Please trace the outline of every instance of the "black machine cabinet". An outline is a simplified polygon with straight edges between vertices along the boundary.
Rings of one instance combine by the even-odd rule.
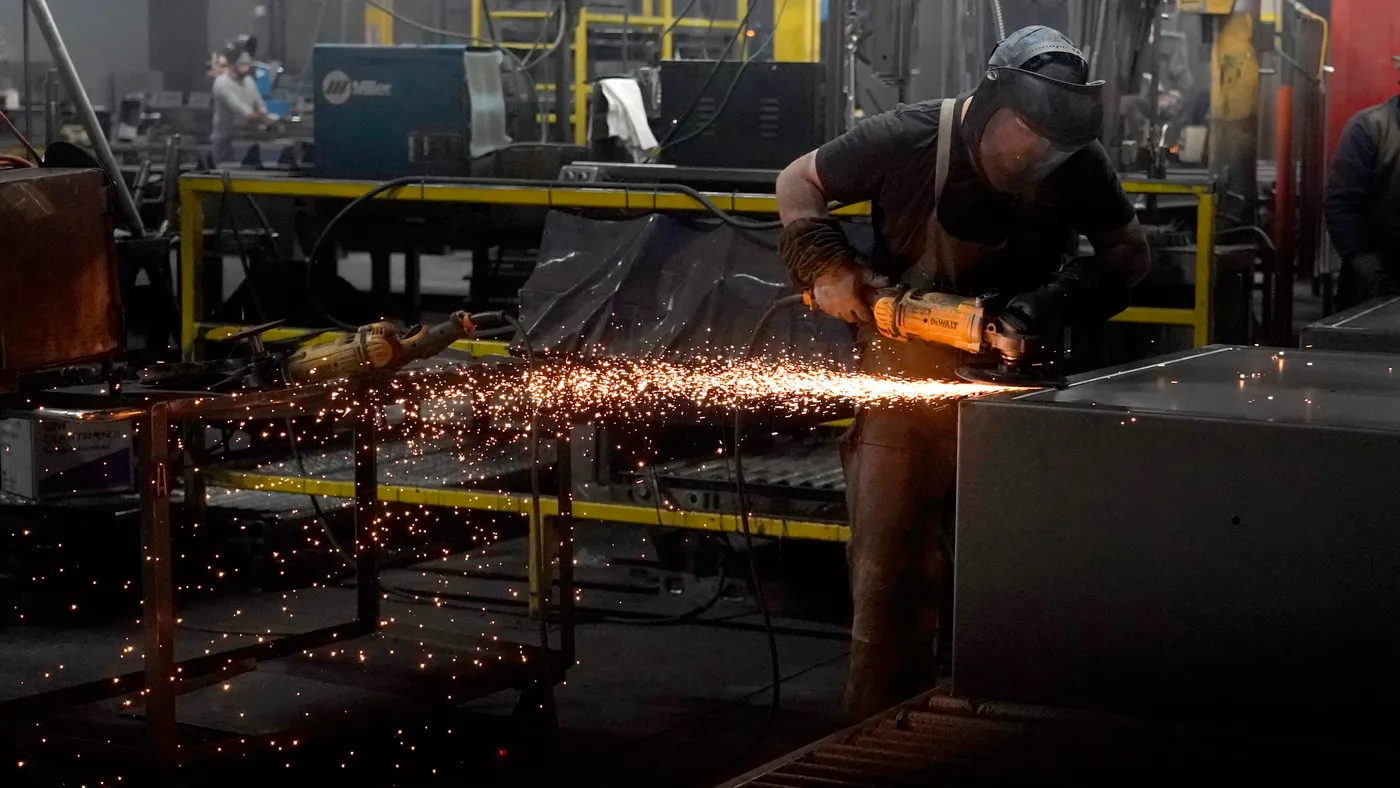
[[[1301,331],[1300,344],[1305,348],[1382,353],[1400,353],[1400,297],[1386,297],[1359,305],[1351,309],[1325,318],[1307,326]]]
[[[655,132],[663,147],[662,162],[681,166],[779,169],[826,141],[823,118],[825,77],[820,63],[724,62],[711,80],[714,61],[666,61],[661,68],[662,119]]]
[[[1400,496],[1394,481],[1400,442],[1400,376],[1394,355],[1215,347],[1088,375],[1065,388],[960,403],[953,691],[962,696],[1057,706],[1094,707],[1130,712],[1241,713],[1355,705],[1380,708],[1400,696],[1394,664],[1400,657]]]

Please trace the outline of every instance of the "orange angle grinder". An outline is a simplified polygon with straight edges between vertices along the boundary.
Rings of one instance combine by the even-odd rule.
[[[1037,338],[1004,331],[996,317],[997,305],[1003,300],[995,296],[968,297],[928,290],[893,287],[866,290],[866,299],[873,315],[876,330],[884,337],[898,341],[916,340],[944,345],[976,355],[976,359],[957,370],[957,375],[965,381],[1007,386],[1056,387],[1064,384],[1064,377],[1058,368],[1056,347]],[[810,307],[814,307],[813,293],[808,290],[803,301]]]

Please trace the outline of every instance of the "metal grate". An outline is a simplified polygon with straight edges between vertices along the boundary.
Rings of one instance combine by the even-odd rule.
[[[1253,776],[1262,776],[1271,766],[1286,774],[1290,755],[1306,751],[1320,763],[1336,761],[1319,748],[1317,731],[1263,736],[1257,731],[1178,722],[1156,721],[953,698],[940,689],[727,783],[725,788],[848,788],[875,788],[913,786],[1100,784],[1126,785],[1179,783],[1248,767]]]

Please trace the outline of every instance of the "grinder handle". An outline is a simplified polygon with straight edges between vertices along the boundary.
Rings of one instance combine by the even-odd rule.
[[[399,343],[400,349],[395,360],[396,365],[402,365],[414,360],[430,358],[445,350],[455,342],[467,337],[476,327],[468,313],[464,311],[459,311],[452,314],[446,321],[430,326],[421,326],[411,334],[402,338]]]
[[[861,289],[861,296],[869,307],[873,308],[882,297],[899,295],[904,289],[896,287],[879,288],[865,285]],[[817,310],[814,290],[808,289],[802,293],[803,302],[809,309]]]

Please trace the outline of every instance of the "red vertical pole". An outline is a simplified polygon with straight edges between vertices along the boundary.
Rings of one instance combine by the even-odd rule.
[[[1275,275],[1273,279],[1273,324],[1270,328],[1271,339],[1278,347],[1292,347],[1293,292],[1295,276],[1294,269],[1294,234],[1295,216],[1294,205],[1293,122],[1293,86],[1284,83],[1277,89],[1275,141],[1277,168],[1273,226],[1273,240],[1276,252]]]

